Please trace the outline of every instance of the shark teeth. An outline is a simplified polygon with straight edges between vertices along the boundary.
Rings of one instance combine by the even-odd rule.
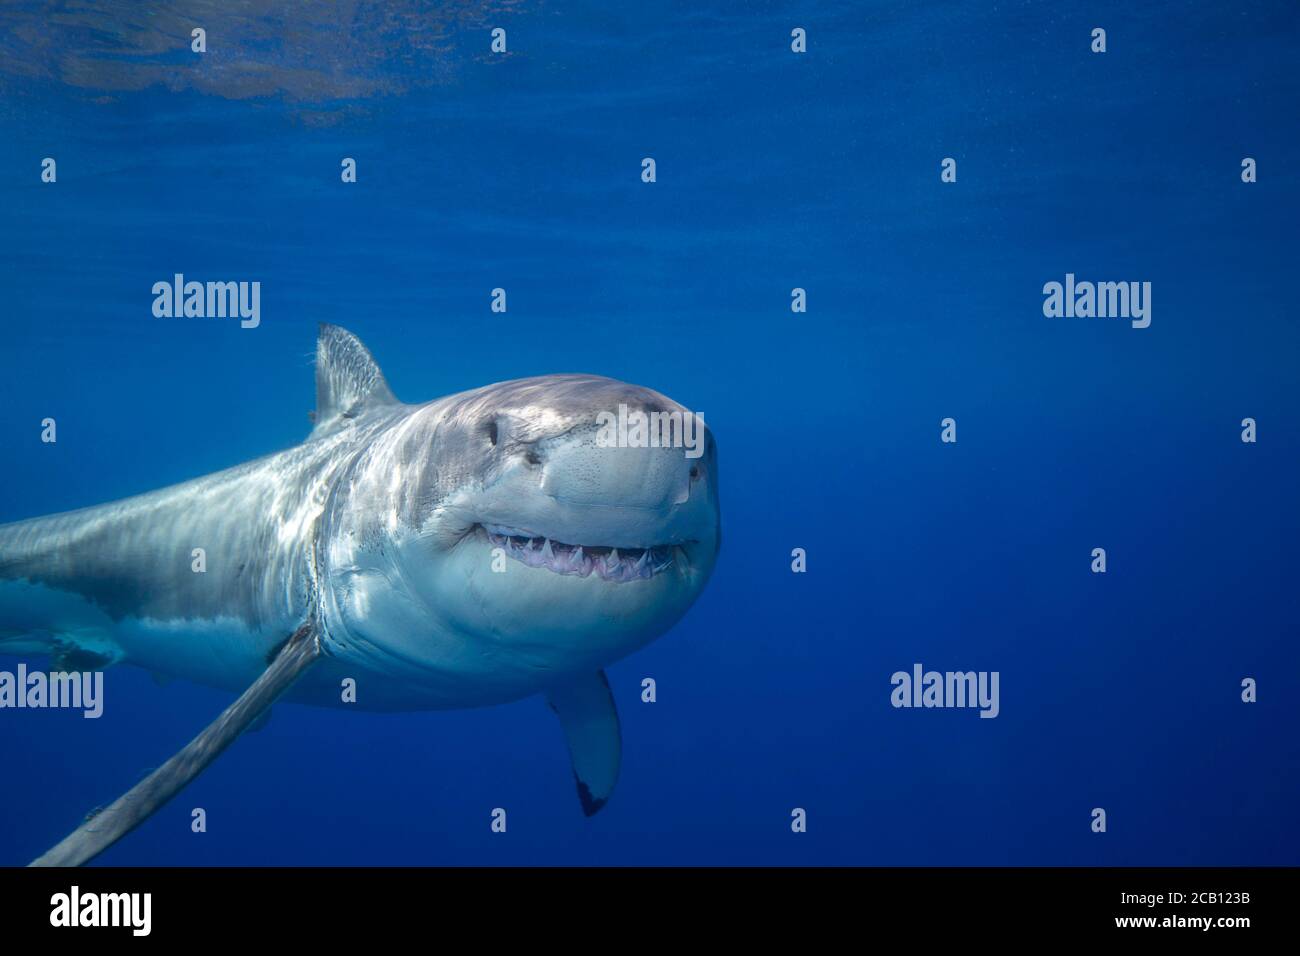
[[[668,545],[645,548],[626,548],[573,545],[495,525],[484,525],[484,530],[492,547],[501,549],[509,556],[530,567],[547,569],[558,574],[585,577],[595,575],[604,580],[619,583],[649,579],[673,566],[676,560],[677,547]]]

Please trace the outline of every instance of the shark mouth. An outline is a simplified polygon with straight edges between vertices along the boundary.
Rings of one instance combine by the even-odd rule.
[[[483,525],[491,546],[502,548],[506,554],[530,567],[543,568],[559,574],[586,577],[594,574],[604,580],[617,583],[648,579],[670,568],[677,559],[680,548],[671,544],[646,548],[625,548],[573,545],[499,525]]]

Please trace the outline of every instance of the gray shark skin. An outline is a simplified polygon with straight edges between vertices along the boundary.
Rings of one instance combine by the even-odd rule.
[[[121,501],[0,526],[0,653],[49,653],[55,664],[83,669],[125,662],[157,673],[242,692],[259,680],[291,635],[310,634],[313,650],[285,681],[290,701],[378,710],[440,709],[488,705],[546,693],[566,732],[584,811],[595,812],[611,792],[619,763],[618,720],[602,669],[664,633],[685,613],[708,581],[720,544],[716,447],[706,428],[701,457],[688,457],[682,447],[611,447],[597,440],[597,416],[620,409],[690,414],[684,407],[649,389],[591,375],[553,375],[501,383],[413,406],[397,401],[364,345],[341,328],[322,325],[317,350],[315,427],[305,442],[291,449],[184,483]],[[355,681],[355,702],[345,701],[342,686]]]

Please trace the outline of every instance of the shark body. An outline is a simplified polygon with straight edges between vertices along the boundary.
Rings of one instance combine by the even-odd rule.
[[[720,543],[716,448],[706,430],[701,457],[688,458],[680,447],[607,447],[598,440],[598,417],[623,405],[648,412],[691,414],[655,391],[592,375],[556,375],[506,382],[413,406],[396,400],[367,349],[346,330],[323,325],[317,347],[315,429],[302,445],[239,466],[123,501],[0,526],[0,651],[15,654],[49,653],[56,668],[94,669],[125,661],[158,674],[241,691],[258,681],[291,635],[309,633],[318,654],[285,690],[288,700],[380,710],[440,709],[488,705],[544,693],[564,726],[584,808],[590,814],[604,804],[616,779],[620,754],[617,714],[601,669],[660,635],[684,614],[709,578]]]

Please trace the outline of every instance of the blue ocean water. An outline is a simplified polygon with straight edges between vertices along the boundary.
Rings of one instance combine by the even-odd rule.
[[[478,711],[381,715],[283,705],[159,814],[100,858],[103,864],[1300,864],[1296,480],[1300,441],[1294,282],[1300,11],[1293,2],[1215,4],[895,3],[357,5],[353,20],[261,2],[213,8],[10,4],[0,16],[0,429],[0,522],[100,503],[201,475],[302,441],[314,399],[311,360],[318,321],[357,332],[407,402],[525,375],[584,370],[644,384],[703,412],[719,443],[725,542],[712,583],[683,621],[650,647],[608,669],[623,721],[623,775],[611,804],[589,821],[579,812],[560,729],[540,698]],[[106,672],[106,713],[0,711],[0,864],[27,862],[170,755],[230,702],[232,695],[119,667]],[[262,282],[262,324],[153,317],[151,285],[174,275]],[[1000,713],[891,707],[891,675],[913,667],[1000,673]],[[1151,282],[1151,323],[1044,316],[1042,287],[1065,278]],[[508,54],[489,52],[491,28],[507,30]],[[208,53],[189,52],[194,25],[207,28]],[[493,807],[509,809],[508,833],[490,832]],[[341,158],[357,159],[358,182],[340,183]],[[509,313],[489,310],[494,287],[508,289]],[[208,833],[190,832],[191,808],[207,810]],[[40,182],[41,158],[57,159],[57,183]],[[57,444],[39,441],[43,418],[58,420]],[[641,678],[657,680],[658,702],[641,703]],[[1241,182],[1242,158],[1258,161],[1258,183]],[[1107,29],[1107,52],[1090,52],[1092,28]],[[807,573],[791,573],[791,549],[806,549]],[[1258,421],[1258,442],[1239,440],[1244,417]],[[791,809],[807,810],[807,833],[791,832]],[[1090,573],[1095,547],[1107,549],[1107,573]],[[957,160],[957,182],[940,182],[943,158]],[[807,53],[791,52],[793,28],[807,30]],[[656,183],[641,182],[642,158],[656,159]],[[1245,677],[1258,681],[1258,702],[1240,700]],[[807,290],[807,312],[791,312],[793,288]],[[949,416],[959,441],[939,441]]]

